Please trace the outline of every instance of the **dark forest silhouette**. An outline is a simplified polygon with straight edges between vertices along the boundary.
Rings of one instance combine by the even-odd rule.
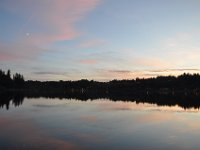
[[[72,100],[72,99],[84,101],[90,100],[107,99],[114,101],[135,102],[138,104],[140,103],[144,103],[155,104],[159,106],[175,106],[177,105],[185,109],[196,108],[194,109],[199,109],[200,107],[200,98],[199,96],[189,95],[181,95],[183,94],[175,95],[169,95],[171,94],[165,95],[156,94],[126,93],[127,92],[114,93],[88,92],[83,93],[81,92],[63,92],[65,91],[57,92],[38,92],[24,91],[20,91],[16,92],[12,91],[13,92],[4,92],[0,94],[0,108],[4,108],[4,107],[8,110],[10,105],[14,105],[16,107],[22,105],[24,98],[39,98],[43,97],[44,98],[53,99],[57,98],[61,100]]]
[[[7,72],[0,70],[0,90],[2,91],[12,89],[24,88],[25,83],[23,75],[19,74],[20,73],[15,73],[12,78],[11,76],[11,72],[9,69]]]
[[[185,73],[177,77],[173,76],[161,76],[149,78],[148,79],[140,78],[129,80],[114,80],[107,82],[101,82],[90,80],[66,81],[30,81],[32,80],[25,81],[23,75],[16,73],[11,78],[11,73],[9,69],[7,72],[0,70],[0,107],[4,107],[5,105],[8,110],[11,100],[15,106],[22,104],[24,97],[31,98],[43,97],[48,98],[59,98],[61,99],[65,98],[70,99],[89,100],[88,99],[92,100],[102,98],[106,98],[110,99],[114,101],[120,100],[125,101],[131,101],[139,103],[146,103],[144,102],[160,105],[162,106],[165,105],[171,106],[178,105],[184,108],[200,108],[200,74],[187,74]]]

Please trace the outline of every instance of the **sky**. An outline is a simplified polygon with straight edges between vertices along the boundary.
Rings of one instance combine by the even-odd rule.
[[[200,8],[200,0],[0,0],[0,68],[4,70],[10,69],[13,73],[18,72],[24,75],[26,80],[76,80],[85,79],[103,81],[107,81],[115,79],[133,79],[137,77],[143,78],[153,77],[163,75],[178,75],[185,72],[190,73],[200,73]]]

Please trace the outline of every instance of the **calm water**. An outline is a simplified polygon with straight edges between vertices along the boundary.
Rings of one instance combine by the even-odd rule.
[[[4,107],[0,109],[0,150],[23,149],[89,149],[168,149],[199,149],[200,129],[200,114],[198,110],[192,109],[185,110],[179,106],[169,107],[165,106],[161,107],[150,104],[137,104],[134,102],[121,102],[123,101],[114,102],[107,99],[89,101],[85,101],[62,99],[64,100],[54,99],[39,98],[35,99],[24,99],[23,104],[17,107],[11,104],[9,110]]]

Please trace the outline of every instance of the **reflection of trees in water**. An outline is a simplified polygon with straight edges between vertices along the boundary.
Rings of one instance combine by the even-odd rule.
[[[148,94],[144,92],[138,93],[124,92],[126,91],[117,92],[89,91],[85,92],[79,91],[81,92],[75,91],[77,92],[66,92],[62,91],[58,92],[48,92],[44,91],[36,92],[32,92],[28,91],[30,92],[22,92],[4,93],[0,95],[0,108],[2,108],[6,107],[6,109],[9,109],[9,106],[12,105],[16,107],[22,105],[24,97],[31,98],[37,98],[41,97],[48,98],[71,99],[75,99],[84,101],[88,100],[105,99],[109,99],[113,101],[126,101],[140,103],[145,103],[156,104],[159,106],[173,106],[177,105],[185,109],[193,108],[198,109],[200,108],[200,97],[195,95],[184,95],[180,93],[175,95],[173,94]]]
[[[12,79],[10,69],[7,72],[0,70],[0,107],[4,107],[5,106],[8,110],[10,104],[17,106],[21,105],[24,97],[31,98],[45,97],[46,98],[59,98],[85,100],[91,99],[92,100],[103,98],[106,98],[115,101],[119,100],[124,101],[130,101],[140,103],[147,103],[156,104],[160,106],[166,105],[171,106],[178,105],[184,108],[200,108],[200,74],[187,74],[185,73],[177,77],[173,76],[159,76],[155,78],[140,79],[138,78],[130,80],[114,80],[107,82],[100,82],[91,80],[67,81],[48,81],[44,82],[38,81],[24,81],[24,76],[18,73],[14,74]],[[16,91],[11,93],[1,93],[3,91]]]
[[[24,97],[25,96],[21,93],[4,93],[0,94],[0,108],[2,108],[6,107],[7,111],[9,108],[10,104],[14,105],[16,107],[22,105]]]

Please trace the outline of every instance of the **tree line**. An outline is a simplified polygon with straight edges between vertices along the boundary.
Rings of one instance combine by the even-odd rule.
[[[107,82],[102,82],[91,80],[84,79],[76,81],[35,81],[29,80],[25,81],[23,75],[16,73],[11,77],[11,72],[9,69],[7,72],[0,70],[0,89],[3,90],[26,90],[38,92],[57,92],[61,91],[70,92],[75,92],[86,93],[90,91],[102,93],[120,93],[124,92],[129,93],[150,93],[171,94],[181,93],[184,94],[200,94],[200,74],[193,74],[185,73],[181,75],[177,76],[162,76],[147,78],[139,78],[128,80],[114,80]]]
[[[48,98],[72,99],[85,100],[93,100],[97,99],[106,98],[115,101],[121,100],[124,101],[131,101],[139,103],[146,103],[144,102],[160,105],[162,106],[165,105],[171,106],[178,105],[184,108],[200,108],[200,74],[193,74],[185,73],[181,75],[177,76],[161,76],[149,78],[138,78],[130,80],[114,80],[107,82],[101,82],[92,80],[88,80],[84,79],[76,81],[39,81],[25,80],[22,74],[16,73],[12,75],[10,70],[6,71],[0,70],[0,108],[5,106],[8,110],[10,101],[11,101],[17,106],[21,105],[24,97],[31,98],[43,97]]]
[[[23,88],[25,84],[24,78],[23,75],[22,75],[18,73],[13,74],[13,76],[11,76],[11,71],[9,70],[6,72],[2,70],[0,70],[0,88],[1,90],[5,89],[18,88]]]

